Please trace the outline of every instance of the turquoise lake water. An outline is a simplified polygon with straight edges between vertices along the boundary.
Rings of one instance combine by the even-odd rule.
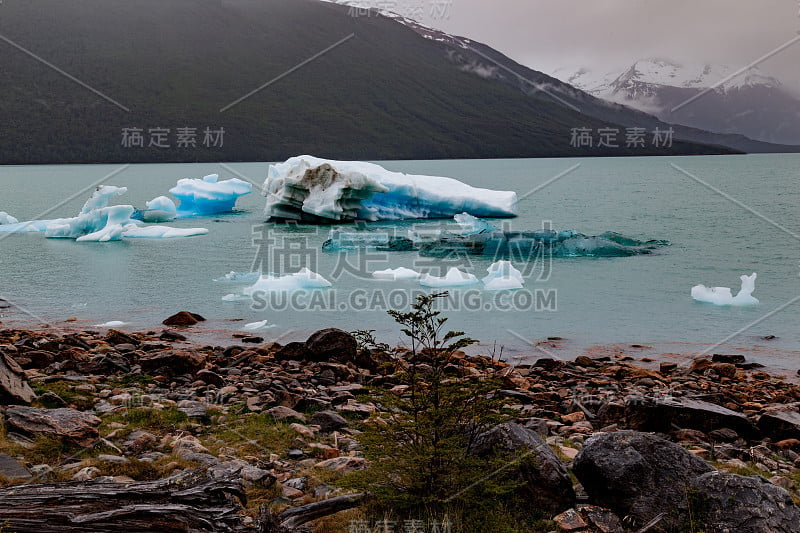
[[[537,230],[548,220],[554,229],[574,229],[589,236],[609,230],[640,239],[666,239],[672,243],[651,255],[619,258],[554,258],[547,277],[537,264],[522,293],[498,295],[475,288],[452,289],[448,325],[481,340],[480,350],[511,358],[624,352],[630,356],[666,359],[709,350],[714,353],[746,353],[750,359],[793,374],[800,364],[800,301],[784,306],[800,294],[800,155],[710,156],[712,157],[425,161],[397,161],[380,163],[390,170],[453,177],[475,186],[515,190],[521,197],[519,218],[493,222],[517,230]],[[165,316],[186,308],[210,319],[195,329],[192,339],[220,343],[249,322],[268,320],[274,327],[257,332],[266,339],[301,340],[316,328],[374,329],[379,340],[396,344],[402,337],[385,312],[387,305],[403,305],[420,286],[416,281],[380,282],[353,270],[371,271],[401,266],[430,268],[438,276],[441,264],[411,252],[346,256],[347,269],[339,255],[319,251],[331,227],[300,226],[287,228],[263,223],[264,198],[256,192],[240,199],[236,213],[174,222],[172,226],[209,228],[209,235],[187,239],[84,243],[44,238],[40,233],[0,235],[0,296],[15,305],[0,311],[3,327],[33,326],[44,321],[63,328],[83,328],[113,320],[123,320],[131,330],[156,329]],[[21,220],[74,216],[90,193],[84,190],[122,165],[65,166],[0,167],[0,208]],[[265,310],[245,301],[225,302],[222,297],[245,286],[212,281],[231,271],[249,272],[257,258],[272,261],[289,242],[301,249],[281,257],[289,259],[283,274],[309,266],[334,284],[313,300],[295,298],[296,310],[278,301]],[[221,179],[242,175],[260,185],[266,176],[268,164],[202,164],[131,165],[103,183],[128,187],[129,192],[117,202],[142,207],[146,201],[165,193],[180,178],[219,173]],[[762,303],[753,307],[717,307],[694,302],[688,293],[694,284],[739,288],[739,275],[758,272],[755,295]],[[442,221],[410,221],[399,224],[368,224],[358,229],[427,230],[442,226]],[[474,258],[460,265],[482,278],[491,260]],[[253,245],[260,232],[274,241],[270,249]],[[535,349],[528,345],[549,337],[562,337]],[[671,163],[696,177],[689,178]]]

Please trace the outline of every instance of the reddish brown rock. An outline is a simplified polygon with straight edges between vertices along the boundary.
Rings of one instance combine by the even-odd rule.
[[[173,326],[186,327],[191,326],[206,320],[203,316],[186,311],[182,311],[169,317],[161,323],[168,326]]]
[[[25,435],[42,436],[58,438],[86,447],[92,445],[99,437],[98,427],[101,421],[98,417],[69,408],[47,409],[14,406],[6,409],[5,421],[9,430],[19,432]]]

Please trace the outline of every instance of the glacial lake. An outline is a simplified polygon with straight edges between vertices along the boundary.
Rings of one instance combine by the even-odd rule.
[[[388,170],[453,177],[475,186],[516,191],[521,197],[518,218],[492,221],[513,231],[540,230],[544,224],[593,236],[610,230],[639,240],[666,239],[672,244],[649,255],[613,258],[544,258],[528,270],[524,293],[490,293],[477,286],[452,289],[444,310],[450,329],[459,329],[482,342],[476,350],[512,361],[588,354],[676,360],[701,352],[746,354],[748,359],[794,375],[800,364],[800,300],[800,232],[800,155],[748,155],[703,157],[410,161],[381,162]],[[492,259],[477,257],[444,261],[421,257],[415,252],[329,254],[320,250],[332,227],[264,224],[264,199],[257,191],[240,199],[235,213],[177,221],[169,226],[209,228],[209,235],[194,238],[90,243],[45,238],[39,233],[0,235],[0,297],[14,304],[0,311],[0,327],[35,327],[43,322],[72,331],[115,320],[126,322],[125,330],[158,330],[162,319],[182,309],[202,314],[209,320],[191,329],[190,340],[220,344],[239,342],[230,337],[247,323],[267,320],[273,327],[255,332],[267,340],[304,340],[311,331],[327,327],[376,331],[377,339],[394,345],[403,339],[385,307],[407,305],[412,294],[424,290],[417,281],[382,281],[369,278],[370,271],[405,266],[443,275],[442,266],[460,266],[483,278]],[[143,207],[145,202],[168,191],[178,179],[218,173],[221,179],[244,176],[260,185],[267,174],[268,163],[239,164],[80,165],[0,167],[0,209],[21,220],[75,216],[97,182],[110,173],[116,173],[102,183],[129,187],[128,193],[115,202]],[[282,274],[309,267],[334,284],[314,297],[279,299],[269,302],[223,301],[224,296],[241,290],[246,284],[213,281],[232,271],[249,273],[257,263],[284,266]],[[689,293],[692,285],[727,286],[738,292],[740,274],[759,273],[754,294],[762,303],[751,307],[720,307],[694,302]],[[452,227],[452,221],[408,221],[359,225],[358,230],[377,229],[403,234]]]

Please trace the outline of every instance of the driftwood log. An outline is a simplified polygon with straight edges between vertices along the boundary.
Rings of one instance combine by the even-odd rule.
[[[307,522],[331,514],[358,506],[363,499],[363,495],[344,496],[289,509],[278,515],[271,514],[264,506],[258,521],[246,520],[243,511],[246,495],[241,480],[234,476],[218,479],[210,478],[204,469],[187,471],[172,477],[156,481],[123,483],[105,481],[101,479],[85,482],[76,482],[20,485],[0,489],[0,530],[11,533],[71,532],[100,533],[247,532],[262,533],[290,533]]]

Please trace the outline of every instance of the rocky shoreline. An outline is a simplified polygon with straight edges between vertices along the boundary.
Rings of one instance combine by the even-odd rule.
[[[336,329],[321,330],[304,342],[270,343],[254,336],[237,339],[228,346],[201,346],[190,343],[177,329],[190,326],[197,316],[187,312],[169,322],[174,329],[132,333],[115,330],[64,333],[0,329],[0,486],[23,486],[150,482],[193,471],[230,480],[242,488],[235,520],[239,525],[187,526],[187,531],[247,530],[292,531],[302,520],[266,527],[262,504],[284,517],[288,511],[350,495],[336,483],[348,473],[370,467],[359,448],[360,429],[382,411],[376,389],[404,393],[396,379],[396,352],[385,347],[364,347],[351,335]],[[498,379],[503,385],[494,393],[506,400],[514,420],[494,429],[489,446],[535,450],[542,468],[528,475],[530,497],[551,519],[544,531],[666,531],[674,509],[692,508],[692,495],[717,504],[707,518],[718,530],[800,532],[800,386],[751,366],[741,355],[718,354],[683,365],[662,362],[658,371],[623,355],[603,357],[578,356],[574,361],[544,359],[517,366],[490,357],[459,354],[446,370],[455,378]],[[310,523],[316,531],[348,531],[348,521],[369,519],[356,509]],[[29,531],[21,511],[12,507],[0,511],[0,524],[6,523],[10,531]]]

